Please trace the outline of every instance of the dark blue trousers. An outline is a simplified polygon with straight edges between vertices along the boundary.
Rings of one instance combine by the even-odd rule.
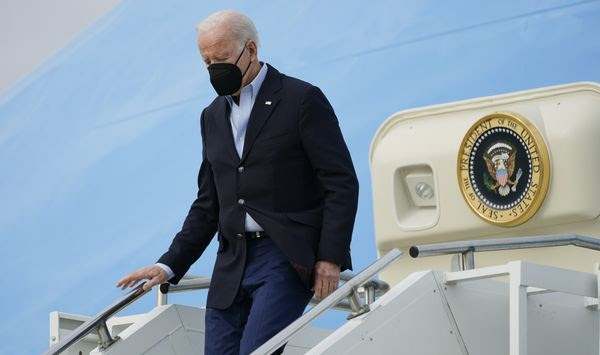
[[[300,316],[314,294],[303,285],[300,278],[285,256],[270,238],[260,238],[253,240],[247,241],[247,255],[245,268],[241,283],[234,301],[230,307],[224,310],[207,308],[205,318],[205,355],[228,355],[249,354]]]

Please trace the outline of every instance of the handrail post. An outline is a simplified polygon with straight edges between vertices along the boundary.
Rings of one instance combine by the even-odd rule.
[[[105,321],[102,321],[97,327],[96,329],[98,333],[99,337],[99,342],[98,347],[102,350],[106,349],[120,338],[118,337],[112,338]]]
[[[467,251],[461,253],[461,271],[467,270],[471,270],[475,268],[474,253],[474,248],[470,247]]]
[[[370,308],[368,304],[366,304],[362,305],[360,297],[358,293],[357,288],[353,288],[350,294],[349,295],[349,299],[352,310],[352,313],[347,316],[347,320],[354,318],[370,311]]]
[[[368,305],[372,304],[375,300],[375,294],[376,292],[374,287],[373,286],[369,286],[364,288],[364,294],[365,304]]]
[[[161,284],[158,288],[157,286],[156,303],[157,306],[162,306],[167,304],[168,302],[168,287],[166,290],[167,292],[163,292],[163,287]]]

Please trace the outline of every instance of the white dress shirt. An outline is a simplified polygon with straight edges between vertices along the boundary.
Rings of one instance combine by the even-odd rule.
[[[235,146],[239,156],[241,158],[243,150],[246,132],[250,115],[258,93],[266,76],[267,70],[267,65],[262,64],[260,71],[251,83],[242,88],[239,98],[239,105],[235,103],[233,99],[230,95],[226,96],[227,101],[231,107],[230,122]],[[246,213],[245,220],[245,230],[250,232],[255,231],[262,231],[263,229],[250,215]]]

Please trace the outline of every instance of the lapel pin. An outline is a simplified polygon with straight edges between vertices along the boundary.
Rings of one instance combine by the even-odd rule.
[[[265,101],[265,105],[271,105],[272,103],[272,101]]]

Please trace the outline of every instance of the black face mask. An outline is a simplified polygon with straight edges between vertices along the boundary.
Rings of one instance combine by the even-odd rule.
[[[243,74],[237,66],[237,64],[245,50],[247,44],[245,44],[243,49],[236,61],[235,64],[227,63],[221,63],[209,64],[208,69],[211,83],[219,96],[230,95],[238,91],[241,87],[243,78],[251,65],[252,61],[251,60]]]

